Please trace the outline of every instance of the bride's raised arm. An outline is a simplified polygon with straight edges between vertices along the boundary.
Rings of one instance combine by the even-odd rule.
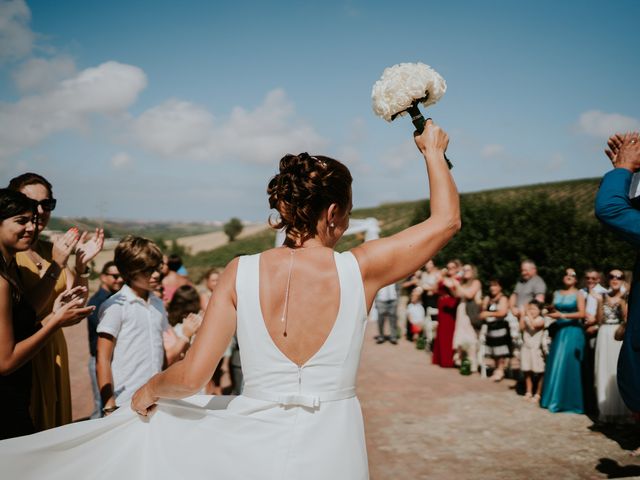
[[[406,277],[422,266],[442,248],[461,227],[459,201],[459,197],[456,186],[444,158],[444,154],[448,144],[448,135],[428,118],[422,135],[414,134],[416,145],[424,157],[429,180],[431,216],[421,223],[406,229],[390,237],[364,243],[352,250],[359,263],[364,282],[367,304],[370,305],[379,289]]]

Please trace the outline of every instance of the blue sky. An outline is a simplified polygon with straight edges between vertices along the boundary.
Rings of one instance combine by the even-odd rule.
[[[594,2],[430,1],[401,2],[327,1],[320,2],[96,1],[0,1],[0,173],[5,179],[27,170],[41,172],[53,182],[60,215],[159,220],[225,220],[233,216],[259,221],[268,216],[265,186],[283,153],[304,151],[327,154],[345,161],[354,173],[354,206],[370,206],[389,201],[424,198],[428,193],[423,164],[412,142],[412,126],[405,117],[390,124],[372,115],[370,89],[386,67],[402,62],[427,62],[447,80],[448,92],[428,113],[451,135],[448,156],[455,162],[454,175],[461,191],[597,176],[609,169],[601,150],[607,135],[617,130],[640,129],[639,1]]]

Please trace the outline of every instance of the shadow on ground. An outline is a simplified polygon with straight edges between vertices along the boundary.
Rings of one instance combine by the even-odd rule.
[[[640,476],[640,465],[621,465],[615,460],[608,458],[599,458],[600,463],[595,467],[597,471],[607,475],[607,478],[627,478]]]

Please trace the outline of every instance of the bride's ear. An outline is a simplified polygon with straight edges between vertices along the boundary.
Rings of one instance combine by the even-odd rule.
[[[327,225],[331,227],[335,227],[335,223],[339,216],[339,208],[337,204],[335,203],[331,203],[326,212],[326,221]]]

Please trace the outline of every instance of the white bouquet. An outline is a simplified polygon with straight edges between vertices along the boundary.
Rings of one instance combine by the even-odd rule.
[[[429,66],[420,62],[418,63],[401,63],[385,69],[380,79],[375,82],[372,91],[372,104],[374,113],[389,122],[393,121],[396,117],[409,114],[418,133],[423,133],[425,120],[417,105],[421,103],[426,107],[439,101],[446,91],[447,85],[442,76]],[[449,167],[453,167],[445,153],[444,157]]]
[[[422,63],[401,63],[385,69],[380,79],[375,82],[372,91],[373,109],[375,114],[390,122],[398,116],[405,114],[409,108],[421,103],[426,107],[439,101],[446,91],[446,83],[442,76],[429,66]]]

